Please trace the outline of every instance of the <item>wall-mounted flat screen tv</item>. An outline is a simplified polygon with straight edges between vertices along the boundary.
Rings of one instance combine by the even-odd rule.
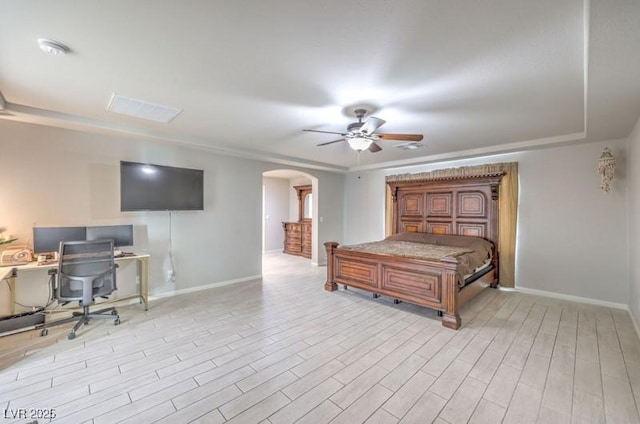
[[[121,211],[152,211],[161,210],[165,211],[204,210],[204,170],[199,170],[149,164],[120,161],[120,177]]]

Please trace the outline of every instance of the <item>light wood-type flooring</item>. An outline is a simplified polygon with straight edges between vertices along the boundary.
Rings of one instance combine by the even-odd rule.
[[[154,301],[147,313],[138,305],[120,307],[121,326],[99,320],[80,330],[75,340],[67,340],[68,326],[52,328],[46,338],[33,331],[0,338],[0,423],[33,422],[11,418],[11,414],[55,412],[54,423],[279,423],[337,424],[428,423],[639,423],[640,387],[640,342],[626,311],[491,289],[487,289],[462,309],[462,328],[457,331],[443,328],[435,312],[407,304],[394,305],[390,298],[371,299],[371,295],[352,289],[330,293],[323,290],[326,268],[311,266],[308,260],[281,254],[266,254],[263,279]]]

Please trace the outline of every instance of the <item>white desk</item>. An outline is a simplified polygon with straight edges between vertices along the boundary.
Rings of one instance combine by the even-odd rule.
[[[136,298],[140,299],[140,303],[144,303],[145,311],[148,310],[148,268],[149,254],[138,254],[131,256],[124,256],[115,258],[116,263],[131,261],[137,261],[137,275],[140,281],[139,292],[138,294],[115,299],[114,301],[121,301]],[[11,315],[15,314],[15,286],[18,275],[23,272],[27,272],[35,270],[43,270],[57,268],[57,262],[48,264],[40,265],[36,262],[33,262],[23,265],[0,267],[0,280],[8,279],[10,291],[10,301]]]

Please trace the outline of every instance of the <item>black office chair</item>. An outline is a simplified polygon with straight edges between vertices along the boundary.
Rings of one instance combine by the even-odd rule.
[[[114,253],[113,240],[96,240],[94,241],[62,241],[59,248],[58,265],[54,278],[54,298],[63,305],[73,301],[78,301],[83,310],[82,312],[74,312],[72,317],[44,324],[40,334],[44,336],[48,334],[48,327],[78,321],[68,335],[68,339],[75,339],[76,331],[84,324],[88,324],[91,318],[101,318],[114,319],[114,325],[120,325],[120,319],[115,307],[104,308],[91,313],[88,307],[95,302],[95,298],[100,297],[106,298],[110,294],[117,289],[116,284],[116,270],[117,266],[114,262]]]

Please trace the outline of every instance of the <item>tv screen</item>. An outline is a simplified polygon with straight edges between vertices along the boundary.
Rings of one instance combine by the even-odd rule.
[[[103,240],[110,239],[114,241],[114,247],[126,247],[133,246],[133,225],[113,225],[111,226],[90,226],[86,228],[86,240]]]
[[[203,170],[197,170],[157,165],[120,161],[121,211],[141,211],[166,210],[170,211],[187,210],[203,210],[204,206],[203,183]]]
[[[33,234],[34,254],[43,253],[58,252],[60,241],[84,241],[86,238],[86,227],[33,227]]]

